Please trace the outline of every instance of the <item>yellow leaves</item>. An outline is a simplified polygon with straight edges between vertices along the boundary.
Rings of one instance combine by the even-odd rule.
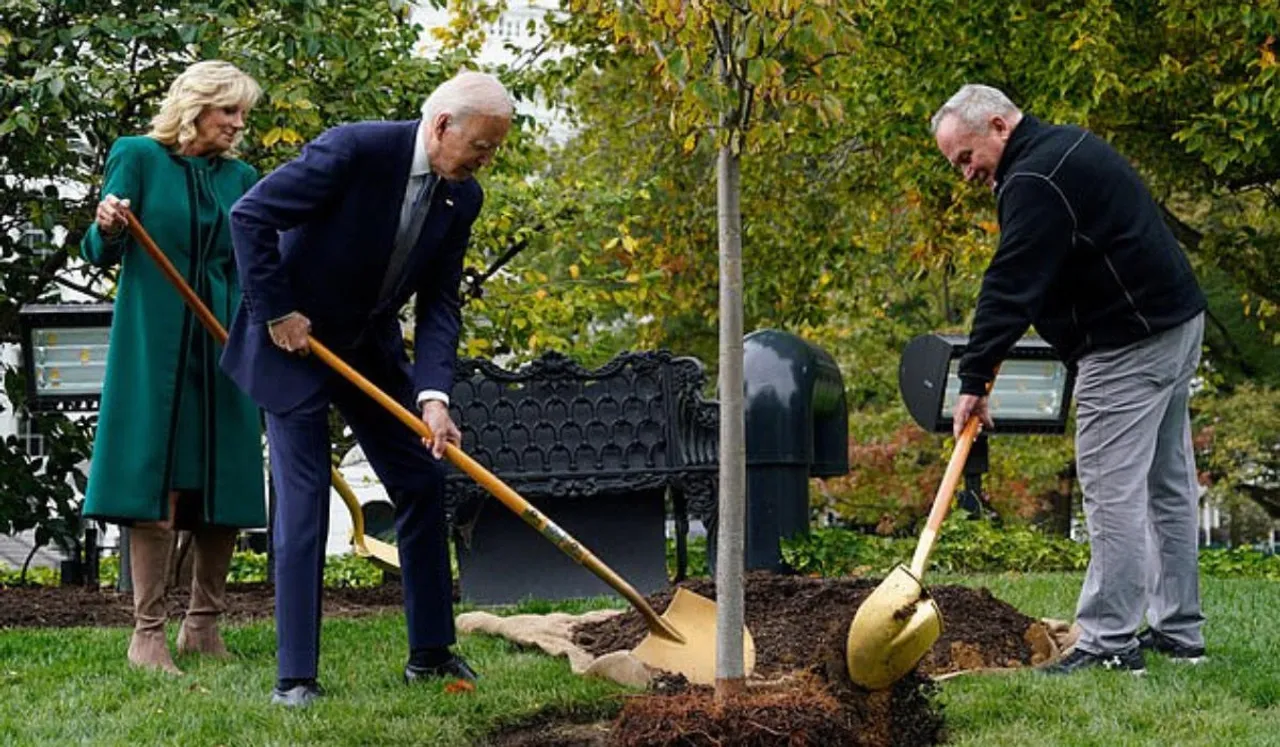
[[[577,264],[571,264],[569,267],[569,272],[572,279],[577,280],[580,278],[581,271]]]
[[[818,282],[819,288],[824,288],[829,285],[832,279],[832,274],[828,271],[824,270],[819,277]]]
[[[539,288],[534,294],[536,299],[541,300],[545,300],[548,296],[547,291],[543,288]]]
[[[262,144],[266,147],[270,147],[282,141],[286,144],[291,145],[303,142],[303,139],[301,135],[291,128],[283,127],[274,127],[265,134],[262,138]]]
[[[994,221],[986,220],[984,221],[979,221],[978,226],[985,232],[990,235],[993,235],[999,232],[999,225]]]
[[[687,155],[693,152],[697,145],[697,132],[690,132],[686,137],[682,145],[682,150],[685,155]]]
[[[1069,50],[1073,52],[1079,52],[1090,40],[1087,34],[1081,36],[1069,46]]]
[[[1273,67],[1277,64],[1274,46],[1276,40],[1274,35],[1268,35],[1267,39],[1260,47],[1261,57],[1259,63],[1261,67]]]
[[[625,277],[625,282],[631,284],[638,283],[641,279],[641,275],[635,271],[630,271]]]
[[[308,99],[304,98],[282,98],[273,99],[272,103],[272,107],[277,110],[284,110],[295,109],[307,111],[315,108],[314,104]],[[290,96],[297,96],[296,92],[288,95]]]

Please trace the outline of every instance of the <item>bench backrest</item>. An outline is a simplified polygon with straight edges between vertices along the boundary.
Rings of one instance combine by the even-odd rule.
[[[718,406],[701,398],[706,373],[697,359],[674,356],[667,351],[623,352],[598,369],[587,369],[560,353],[550,352],[514,372],[482,359],[459,359],[449,407],[463,434],[463,450],[526,497],[542,495],[589,495],[606,491],[646,489],[673,484],[690,471],[714,471]],[[466,475],[450,467],[446,483],[455,500],[480,489]]]

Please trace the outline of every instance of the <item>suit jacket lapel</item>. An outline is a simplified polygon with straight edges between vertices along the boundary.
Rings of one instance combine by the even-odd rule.
[[[390,295],[390,301],[398,306],[408,284],[418,277],[424,266],[435,254],[452,223],[457,211],[451,185],[447,180],[440,179],[433,194],[430,208],[424,220],[410,256],[406,262],[400,277],[396,281],[395,290]]]
[[[418,123],[414,121],[403,122],[394,140],[389,143],[385,156],[390,164],[396,164],[391,172],[393,176],[388,182],[388,191],[381,207],[381,219],[374,224],[381,228],[377,250],[384,259],[389,258],[393,250],[404,198],[408,184],[414,149],[414,137],[416,136]]]

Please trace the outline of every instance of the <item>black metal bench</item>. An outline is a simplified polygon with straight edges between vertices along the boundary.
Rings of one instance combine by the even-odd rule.
[[[551,352],[512,372],[480,358],[459,360],[449,407],[463,434],[463,450],[507,483],[645,594],[667,585],[665,537],[668,498],[676,527],[678,579],[687,569],[686,546],[689,516],[706,521],[716,507],[718,404],[701,397],[706,375],[699,360],[662,351],[621,353],[601,367],[590,371],[562,354]],[[609,587],[575,564],[461,472],[451,467],[446,480],[446,504],[454,525],[463,599],[480,603],[506,603],[532,595],[544,600],[605,594]]]

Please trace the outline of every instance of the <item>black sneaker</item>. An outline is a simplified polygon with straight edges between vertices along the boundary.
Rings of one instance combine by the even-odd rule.
[[[1152,629],[1146,629],[1138,634],[1139,648],[1144,651],[1149,651],[1165,655],[1173,661],[1190,664],[1198,664],[1206,660],[1205,650],[1203,646],[1194,647],[1181,645],[1171,638]]]
[[[1121,653],[1095,654],[1074,647],[1066,656],[1056,663],[1042,669],[1046,674],[1057,675],[1071,674],[1080,670],[1092,667],[1099,667],[1109,670],[1125,671],[1135,675],[1142,675],[1146,673],[1145,662],[1142,651],[1137,647]]]

